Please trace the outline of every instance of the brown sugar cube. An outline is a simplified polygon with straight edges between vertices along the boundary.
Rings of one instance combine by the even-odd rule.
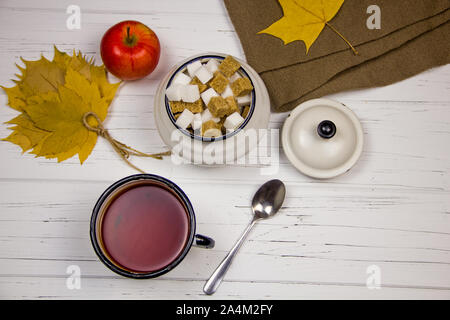
[[[224,116],[228,114],[231,108],[224,98],[221,96],[215,96],[217,97],[212,97],[209,103],[208,104],[208,108],[212,115],[219,118]]]
[[[210,87],[214,89],[217,93],[222,94],[225,90],[229,82],[229,80],[220,72],[215,72],[214,75],[213,79],[209,82]]]
[[[247,95],[248,94],[253,90],[253,87],[250,80],[247,78],[240,78],[233,82],[232,82],[230,86],[232,90],[234,95],[238,97]]]
[[[187,109],[193,113],[198,113],[203,111],[204,109],[204,104],[202,100],[203,99],[199,99],[193,103],[182,103],[184,104],[186,109]]]
[[[217,137],[222,135],[221,126],[221,125],[217,123],[213,120],[211,120],[204,122],[202,125],[202,131],[201,129],[202,136],[207,137]]]
[[[219,66],[219,69],[225,76],[230,77],[241,67],[240,63],[230,56],[227,56],[221,63]]]
[[[229,115],[235,112],[237,112],[239,111],[237,103],[234,97],[232,96],[225,98],[225,100],[227,103],[229,107],[229,110],[226,115]]]
[[[191,80],[190,84],[193,85],[197,85],[199,89],[200,94],[201,93],[205,91],[208,87],[207,85],[202,83],[197,77],[195,77]]]
[[[244,119],[247,117],[250,109],[250,106],[244,106],[242,110],[242,114],[241,114]]]
[[[181,112],[186,108],[185,103],[184,103],[180,101],[171,101],[170,100],[169,105],[173,114]]]
[[[204,109],[204,104],[201,98],[193,103],[189,103],[180,101],[170,101],[169,103],[172,113],[175,114],[181,112],[186,109],[187,109],[193,113],[198,113],[203,111]]]

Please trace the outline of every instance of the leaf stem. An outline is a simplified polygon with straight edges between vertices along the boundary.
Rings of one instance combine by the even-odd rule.
[[[359,55],[359,53],[352,45],[340,32],[327,22],[326,17],[325,19],[325,15],[323,12],[323,17],[321,17],[315,13],[313,11],[309,10],[300,4],[295,0],[292,1],[296,4],[296,5],[302,9],[320,20],[331,29],[345,41],[349,46],[352,50],[355,55]],[[322,6],[324,5],[322,0]]]
[[[348,45],[352,50],[355,55],[359,55],[359,53],[347,39],[335,28],[330,24],[327,22],[325,22],[326,26],[327,26],[343,39]]]

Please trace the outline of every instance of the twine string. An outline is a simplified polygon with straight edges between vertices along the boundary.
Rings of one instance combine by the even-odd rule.
[[[86,112],[83,117],[83,123],[86,128],[91,131],[96,133],[104,138],[111,144],[113,148],[116,152],[125,162],[136,170],[142,173],[146,173],[144,171],[134,165],[128,160],[132,154],[133,155],[143,157],[150,157],[155,159],[162,160],[163,156],[167,156],[172,153],[169,151],[153,154],[148,154],[137,150],[113,138],[108,131],[103,125],[101,120],[96,113],[92,112]],[[90,116],[96,120],[97,124],[96,126],[91,126],[88,121]]]

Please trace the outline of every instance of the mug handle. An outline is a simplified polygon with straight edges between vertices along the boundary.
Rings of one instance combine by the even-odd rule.
[[[196,233],[195,238],[193,245],[197,247],[208,249],[210,249],[214,247],[215,246],[215,242],[212,238],[198,234],[197,235]]]

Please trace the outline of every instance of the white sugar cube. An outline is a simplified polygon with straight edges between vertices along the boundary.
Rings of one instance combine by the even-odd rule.
[[[177,84],[186,85],[190,83],[192,79],[184,73],[180,72],[173,78],[172,82],[173,84]]]
[[[210,72],[206,67],[202,65],[195,73],[195,76],[204,84],[205,84],[210,80],[213,78],[213,73]]]
[[[205,109],[201,114],[201,120],[203,123],[208,121],[211,120],[212,120],[217,123],[220,121],[220,118],[213,117],[209,110],[210,109]]]
[[[219,65],[219,62],[215,59],[212,58],[207,62],[205,66],[211,73],[215,73],[218,69]]]
[[[241,97],[237,97],[237,103],[239,107],[246,106],[246,105],[250,105],[251,101],[251,96],[249,93],[248,95]]]
[[[166,89],[166,95],[169,101],[180,101],[182,97],[182,85],[174,83],[170,87]]]
[[[187,70],[189,75],[193,78],[195,74],[195,73],[202,65],[200,61],[201,60],[197,60],[187,65]]]
[[[241,78],[241,77],[238,72],[236,72],[229,78],[230,82],[233,82],[240,78]]]
[[[233,92],[230,86],[228,84],[227,86],[222,94],[222,97],[225,98],[232,96],[233,96]]]
[[[181,97],[182,101],[190,103],[192,103],[200,99],[200,94],[199,89],[197,85],[185,85],[181,87]]]
[[[201,97],[206,106],[208,106],[209,103],[211,98],[219,96],[219,94],[212,88],[210,88],[208,89],[202,93],[201,92]]]
[[[201,113],[197,113],[193,115],[195,116],[194,117],[191,123],[192,128],[195,132],[195,130],[199,130],[202,126],[202,118]]]
[[[194,114],[190,111],[188,109],[184,109],[176,121],[176,123],[181,129],[185,129],[191,124],[194,117]]]
[[[227,130],[233,130],[239,126],[244,120],[244,119],[238,112],[234,112],[225,119],[224,126]]]

